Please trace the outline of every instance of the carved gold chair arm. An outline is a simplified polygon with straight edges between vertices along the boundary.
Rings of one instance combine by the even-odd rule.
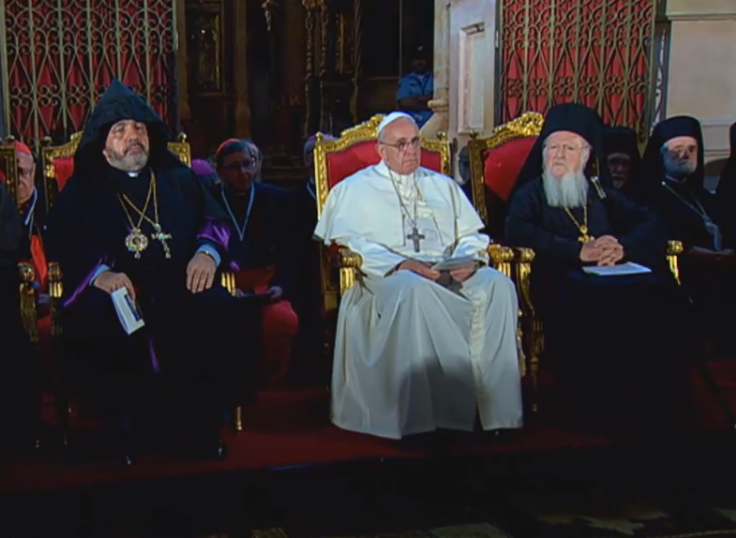
[[[505,275],[510,278],[513,278],[512,271],[512,263],[514,260],[514,252],[511,248],[495,244],[491,244],[488,248],[488,253],[492,266]]]
[[[362,258],[359,254],[344,247],[340,247],[330,255],[330,261],[331,265],[339,270],[340,290],[341,296],[345,294],[355,283],[357,272],[362,267]]]
[[[62,334],[61,315],[61,302],[64,292],[62,280],[62,270],[60,264],[56,262],[49,262],[48,267],[48,280],[50,303],[50,311],[52,336],[58,336]]]
[[[678,256],[682,254],[684,250],[684,246],[682,242],[672,240],[667,243],[667,259],[669,268],[677,282],[680,283],[679,263]]]
[[[517,285],[519,292],[521,306],[525,315],[531,318],[535,316],[536,312],[531,295],[531,281],[532,263],[535,258],[535,254],[533,250],[528,248],[513,248],[515,273],[513,277]]]
[[[35,343],[39,341],[37,302],[37,293],[34,285],[35,277],[35,272],[31,264],[22,261],[18,266],[20,278],[20,307],[22,323],[31,341]]]
[[[221,283],[224,288],[234,297],[236,296],[236,284],[235,273],[231,271],[223,271],[221,277]]]

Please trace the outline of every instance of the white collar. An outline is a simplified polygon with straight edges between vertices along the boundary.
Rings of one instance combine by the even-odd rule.
[[[415,177],[419,179],[420,175],[421,165],[413,174],[403,175],[393,171],[389,169],[386,163],[382,159],[376,166],[375,164],[375,169],[378,173],[391,179],[396,180],[400,183],[403,183],[410,180]]]

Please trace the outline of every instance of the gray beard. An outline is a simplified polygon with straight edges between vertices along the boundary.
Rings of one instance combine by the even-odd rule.
[[[587,203],[588,189],[588,183],[587,179],[583,173],[576,174],[571,172],[567,173],[560,179],[555,178],[549,171],[545,170],[542,175],[544,191],[548,205],[552,207],[571,208],[582,207]]]

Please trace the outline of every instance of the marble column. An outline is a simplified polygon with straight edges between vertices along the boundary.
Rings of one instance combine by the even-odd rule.
[[[451,0],[434,0],[434,44],[433,61],[434,93],[433,98],[428,104],[434,114],[422,128],[422,134],[431,137],[436,137],[439,132],[447,133],[449,128],[450,58],[450,22],[449,17]]]
[[[736,0],[668,0],[666,14],[671,23],[671,35],[666,93],[666,116],[689,114],[699,119],[703,126],[707,175],[712,176],[719,174],[719,166],[729,154],[728,129],[736,120]]]

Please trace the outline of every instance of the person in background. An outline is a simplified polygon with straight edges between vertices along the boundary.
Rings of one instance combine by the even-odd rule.
[[[633,200],[637,200],[637,189],[641,189],[641,156],[638,144],[638,137],[635,131],[631,128],[619,126],[605,126],[603,134],[603,144],[609,170],[614,188]]]
[[[433,98],[433,74],[430,67],[430,58],[429,53],[422,45],[413,50],[412,61],[412,72],[400,78],[398,90],[396,95],[397,109],[411,115],[420,129],[429,119],[433,114],[427,103]]]
[[[261,366],[258,371],[260,384],[270,387],[278,386],[285,381],[290,367],[294,339],[298,330],[298,318],[289,301],[293,284],[292,256],[288,249],[286,234],[287,219],[282,212],[289,207],[285,190],[256,180],[260,176],[262,152],[249,140],[229,139],[221,144],[215,155],[217,174],[223,181],[212,194],[229,217],[234,232],[230,237],[228,245],[232,261],[237,265],[236,284],[239,293],[257,301],[261,314],[261,324],[256,334],[261,336],[259,343]]]

